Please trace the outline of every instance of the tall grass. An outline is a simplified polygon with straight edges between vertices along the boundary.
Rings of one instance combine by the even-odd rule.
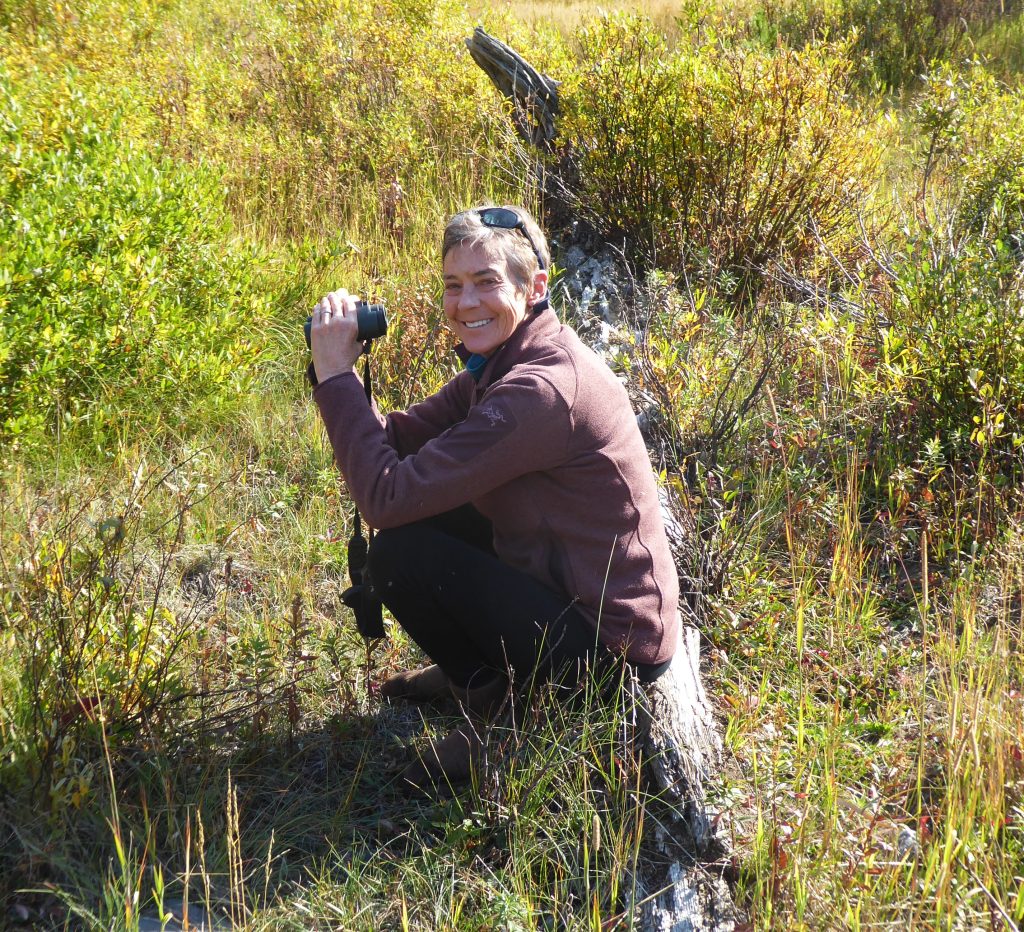
[[[1016,556],[1003,551],[967,568],[961,578],[939,581],[925,559],[902,583],[914,589],[914,609],[906,619],[892,616],[893,586],[880,571],[877,549],[863,535],[857,486],[839,488],[839,511],[825,541],[826,562],[807,549],[820,536],[805,532],[790,535],[789,598],[773,612],[771,594],[783,580],[759,578],[753,585],[762,598],[746,598],[742,641],[755,645],[749,659],[734,651],[722,665],[730,716],[728,738],[741,772],[725,786],[737,844],[749,854],[744,881],[757,919],[770,926],[818,925],[861,928],[902,924],[926,928],[1020,919],[1020,879],[1013,866],[1020,858],[1021,747],[1019,620],[1002,587],[1021,572]],[[787,526],[803,523],[789,508],[784,516]]]

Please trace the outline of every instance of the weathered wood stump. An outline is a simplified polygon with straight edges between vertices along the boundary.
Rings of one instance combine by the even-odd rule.
[[[699,632],[693,626],[683,625],[680,646],[667,673],[635,697],[645,720],[640,722],[650,779],[672,816],[656,830],[656,859],[665,869],[644,871],[642,895],[637,899],[640,928],[648,932],[707,932],[733,929],[738,917],[722,873],[707,869],[708,861],[722,861],[726,853],[723,842],[715,836],[706,806],[704,786],[721,766],[722,742],[700,678]],[[513,49],[478,28],[466,43],[475,62],[486,72],[500,92],[513,102],[513,118],[518,134],[531,145],[550,150],[557,133],[558,82],[537,72]]]
[[[541,74],[506,44],[490,36],[481,28],[477,26],[472,37],[466,39],[466,44],[474,61],[488,76],[501,93],[513,104],[512,116],[514,125],[521,138],[532,145],[545,149],[549,148],[556,135],[555,121],[558,114],[558,82]]]
[[[704,785],[721,767],[722,742],[700,679],[700,638],[697,629],[683,625],[680,645],[668,671],[649,687],[640,703],[646,714],[645,747],[649,776],[674,815],[670,822],[656,829],[656,848],[666,866],[648,894],[656,894],[643,905],[639,926],[647,932],[696,932],[734,929],[736,913],[727,884],[719,871],[710,871],[705,866],[709,860],[721,862],[726,852],[723,842],[715,835],[705,803]]]

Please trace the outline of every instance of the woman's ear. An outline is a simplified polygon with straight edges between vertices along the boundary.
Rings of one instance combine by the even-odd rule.
[[[548,274],[546,270],[540,269],[534,275],[531,288],[527,296],[527,306],[532,307],[547,295],[548,282]]]

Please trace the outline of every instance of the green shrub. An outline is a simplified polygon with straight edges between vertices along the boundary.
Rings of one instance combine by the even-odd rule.
[[[138,529],[137,516],[108,518],[91,527],[80,512],[61,515],[59,526],[42,535],[18,574],[7,578],[0,594],[0,625],[10,633],[9,649],[18,660],[18,677],[8,676],[5,688],[7,727],[0,737],[9,791],[31,791],[53,816],[77,807],[103,784],[101,722],[107,726],[107,742],[136,741],[143,730],[152,736],[161,730],[167,710],[179,702],[190,684],[181,654],[196,629],[195,617],[178,618],[153,595],[169,571],[169,558],[157,569],[133,550]]]
[[[1006,287],[1015,279],[1012,255],[997,243],[977,238],[958,241],[941,226],[930,226],[909,241],[897,263],[894,311],[898,321],[887,342],[887,355],[895,373],[906,378],[913,411],[913,429],[920,443],[937,435],[953,457],[1011,453],[1018,449],[1024,436],[1024,309],[1018,277],[1016,288]]]
[[[926,93],[916,107],[917,123],[927,143],[925,185],[933,181],[951,192],[958,231],[976,235],[992,243],[994,249],[1007,248],[1020,252],[1024,245],[1024,88],[1008,88],[1000,84],[988,70],[973,62],[962,69],[939,63],[927,77]]]
[[[0,438],[37,442],[57,426],[88,426],[99,435],[189,421],[200,410],[210,418],[247,390],[266,341],[264,330],[272,307],[264,274],[266,254],[231,239],[215,179],[201,167],[183,168],[148,154],[119,131],[119,114],[110,100],[90,100],[76,86],[76,75],[69,71],[50,86],[21,80],[16,87],[7,73],[0,73],[0,243],[0,312],[5,322],[0,338]]]
[[[783,257],[799,267],[816,253],[819,241],[843,234],[870,187],[876,152],[862,131],[862,121],[847,102],[849,66],[839,46],[772,55],[728,49],[713,43],[670,49],[643,19],[609,20],[582,32],[581,75],[566,89],[565,156],[577,175],[581,202],[590,206],[594,223],[605,238],[622,242],[663,269],[679,270],[696,258],[735,279],[737,291],[757,278],[766,265]]]
[[[921,224],[901,242],[895,266],[894,313],[898,337],[892,345],[897,371],[913,373],[916,425],[924,439],[938,435],[958,454],[1011,454],[1024,442],[1024,90],[1006,90],[978,66],[961,73],[943,65],[929,76],[928,91],[917,107],[918,123],[926,139],[922,187],[926,207]]]
[[[850,58],[855,64],[857,78],[862,85],[898,90],[915,83],[925,72],[932,60],[948,58],[965,45],[968,33],[984,35],[994,23],[1002,26],[1013,17],[1007,15],[1007,4],[995,4],[980,0],[819,0],[770,0],[755,11],[746,24],[746,33],[758,44],[773,49],[780,41],[796,49],[826,39],[851,39]]]

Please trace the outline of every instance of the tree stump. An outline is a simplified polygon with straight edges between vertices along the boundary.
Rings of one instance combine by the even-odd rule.
[[[497,88],[513,105],[512,119],[517,132],[524,141],[539,148],[549,149],[556,134],[555,121],[558,114],[558,82],[541,74],[506,44],[490,36],[478,26],[471,37],[465,40],[471,56],[476,63],[488,76]]]
[[[648,871],[651,898],[643,904],[639,927],[647,932],[723,932],[734,929],[737,916],[727,884],[720,873],[706,869],[707,861],[722,862],[727,852],[723,841],[715,835],[705,802],[704,785],[720,768],[722,749],[721,739],[700,678],[700,637],[696,627],[682,626],[680,645],[667,672],[648,688],[639,703],[645,714],[644,740],[648,774],[674,815],[669,824],[659,825],[655,832],[658,861],[666,865],[662,870]]]
[[[683,625],[679,648],[668,671],[634,697],[642,712],[641,729],[650,780],[673,815],[656,829],[656,848],[638,879],[637,919],[643,932],[723,932],[734,929],[738,915],[721,871],[708,870],[708,861],[722,862],[727,853],[724,843],[715,835],[705,802],[704,785],[721,766],[722,742],[700,678],[700,634],[694,626]],[[559,83],[539,73],[516,52],[478,27],[466,43],[475,62],[484,70],[501,93],[513,102],[513,119],[518,134],[530,144],[549,151],[555,138]]]

